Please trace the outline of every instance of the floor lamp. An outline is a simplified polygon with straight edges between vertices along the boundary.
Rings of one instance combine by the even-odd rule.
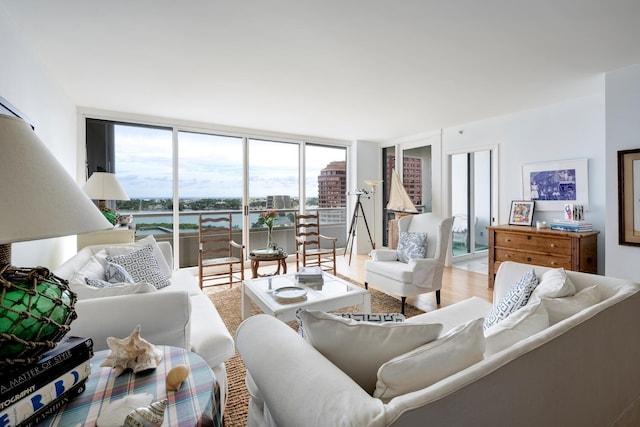
[[[29,124],[18,117],[0,114],[0,235],[0,366],[3,370],[35,362],[41,354],[50,349],[68,332],[70,323],[77,317],[74,308],[76,295],[70,291],[67,282],[57,277],[44,267],[24,268],[11,266],[11,243],[29,241],[97,231],[112,227],[75,181],[39,139]]]
[[[366,180],[365,183],[371,187],[372,200],[373,208],[373,233],[374,237],[372,246],[374,250],[376,246],[376,228],[377,230],[376,213],[377,208],[376,203],[376,188],[379,184],[383,182],[382,180]]]

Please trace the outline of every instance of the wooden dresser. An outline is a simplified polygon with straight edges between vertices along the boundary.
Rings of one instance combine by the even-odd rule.
[[[495,275],[502,261],[512,261],[535,265],[592,273],[597,273],[597,237],[598,231],[586,232],[570,232],[547,229],[538,230],[534,227],[522,226],[499,225],[487,227],[489,234],[489,275],[488,280],[489,288],[493,289]]]

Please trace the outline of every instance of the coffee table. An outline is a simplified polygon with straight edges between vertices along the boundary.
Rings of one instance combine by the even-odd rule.
[[[247,279],[242,282],[242,318],[246,320],[251,314],[251,302],[255,303],[263,313],[271,315],[283,321],[295,320],[295,313],[298,308],[304,308],[317,310],[330,311],[356,305],[361,313],[371,313],[371,295],[369,291],[348,282],[328,273],[323,273],[323,286],[297,284],[295,274],[282,275],[265,278]],[[307,292],[305,296],[293,299],[281,299],[274,296],[274,291],[281,288],[298,286]]]

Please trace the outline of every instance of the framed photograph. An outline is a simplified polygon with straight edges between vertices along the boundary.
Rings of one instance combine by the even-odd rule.
[[[619,242],[621,245],[640,246],[640,149],[618,151],[618,182],[619,224]]]
[[[565,205],[569,203],[583,206],[586,211],[589,203],[588,174],[588,159],[576,159],[576,160],[523,164],[522,171],[523,199],[536,202],[536,209],[542,211],[563,211]]]
[[[534,207],[534,201],[512,201],[511,206],[509,221],[509,225],[518,225],[531,226],[533,217]]]

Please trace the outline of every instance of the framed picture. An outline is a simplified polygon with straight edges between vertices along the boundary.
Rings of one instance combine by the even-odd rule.
[[[618,151],[618,183],[619,225],[619,241],[620,245],[640,246],[640,149]]]
[[[588,159],[576,159],[576,160],[523,164],[522,171],[523,199],[535,201],[537,210],[546,211],[563,211],[564,205],[568,203],[583,205],[584,209],[588,209],[589,196],[588,181]]]
[[[521,225],[530,226],[532,223],[534,208],[534,201],[512,201],[511,206],[509,221],[509,225]]]

